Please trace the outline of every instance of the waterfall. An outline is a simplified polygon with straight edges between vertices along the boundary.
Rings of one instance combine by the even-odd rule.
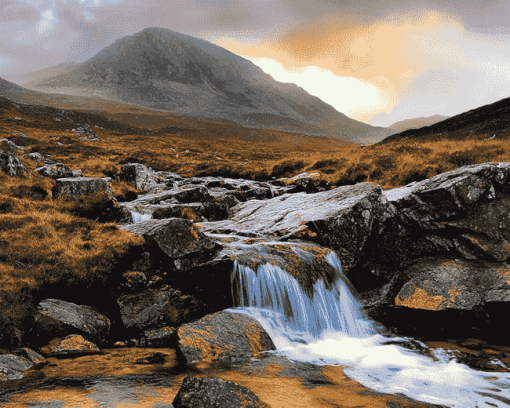
[[[271,337],[277,349],[274,353],[284,355],[292,361],[300,361],[317,365],[344,366],[344,373],[366,387],[385,393],[400,393],[423,402],[461,408],[510,406],[510,374],[476,371],[456,361],[454,357],[445,358],[442,350],[428,349],[433,357],[423,355],[398,345],[408,341],[423,344],[413,339],[394,337],[390,339],[378,333],[373,322],[364,317],[361,306],[351,291],[352,286],[342,272],[340,261],[334,253],[330,251],[325,260],[336,269],[338,279],[328,290],[322,279],[315,281],[312,297],[306,294],[296,279],[273,262],[259,265],[256,271],[236,261],[232,277],[233,296],[239,306],[227,311],[244,314],[257,319]],[[257,248],[262,256],[268,256],[263,248]]]
[[[143,214],[138,212],[132,211],[130,211],[133,221],[133,223],[143,222],[152,218],[152,214]]]

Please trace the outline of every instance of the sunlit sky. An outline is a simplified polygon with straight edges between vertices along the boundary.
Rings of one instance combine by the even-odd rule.
[[[471,1],[427,0],[418,1],[400,0],[379,1],[373,0],[326,0],[318,1],[276,0],[0,0],[0,76],[7,79],[64,62],[82,62],[119,38],[136,33],[148,27],[162,27],[208,40],[252,61],[278,81],[295,83],[352,118],[375,125],[386,126],[404,119],[438,114],[454,115],[510,96],[510,1],[484,0]]]

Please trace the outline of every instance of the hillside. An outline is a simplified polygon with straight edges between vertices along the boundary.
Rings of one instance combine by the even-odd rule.
[[[426,139],[435,138],[459,140],[460,139],[485,137],[498,138],[496,139],[507,138],[510,134],[510,98],[506,98],[497,102],[480,107],[463,113],[437,123],[433,125],[419,129],[413,129],[387,137],[381,142],[383,143],[405,139]]]
[[[37,92],[26,89],[11,82],[4,79],[0,78],[0,96],[8,96],[31,95],[35,95],[39,93]]]
[[[30,88],[35,90],[81,96],[92,97],[154,109],[160,109],[183,115],[193,116],[199,119],[224,119],[231,120],[246,126],[271,128],[339,138],[363,144],[378,141],[393,131],[353,120],[294,84],[284,84],[274,80],[251,62],[207,41],[160,28],[148,28],[132,36],[121,38],[73,70],[30,84]]]
[[[30,87],[34,84],[46,80],[55,76],[69,72],[76,68],[80,64],[73,62],[68,62],[66,63],[62,63],[55,66],[50,67],[35,71],[27,74],[7,76],[3,78],[18,85],[25,87]]]
[[[421,128],[426,126],[430,126],[441,121],[445,120],[449,118],[449,116],[438,115],[434,115],[429,117],[423,117],[408,119],[401,121],[395,123],[387,127],[390,129],[398,133],[403,132],[410,129],[416,129]]]

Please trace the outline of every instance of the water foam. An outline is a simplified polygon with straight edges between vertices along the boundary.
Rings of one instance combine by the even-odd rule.
[[[409,339],[382,336],[376,331],[372,322],[364,317],[359,303],[350,291],[348,279],[342,274],[339,260],[332,251],[327,257],[328,262],[342,275],[333,289],[328,291],[321,280],[314,285],[314,297],[311,301],[301,289],[296,279],[278,267],[270,264],[260,265],[256,273],[251,269],[236,263],[235,273],[239,279],[243,293],[240,297],[240,307],[228,311],[245,314],[258,320],[271,337],[277,349],[276,353],[287,356],[291,360],[319,365],[344,366],[344,373],[368,388],[387,393],[400,393],[424,402],[462,408],[510,406],[510,375],[477,371],[457,362],[453,357],[446,358],[441,350],[429,349],[434,358],[419,354],[396,344],[384,344],[403,342]]]

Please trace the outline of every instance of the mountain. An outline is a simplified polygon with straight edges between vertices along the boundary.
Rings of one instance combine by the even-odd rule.
[[[30,84],[30,89],[41,91],[93,97],[155,109],[159,109],[203,119],[229,119],[246,126],[263,127],[341,138],[359,143],[376,142],[394,132],[385,128],[375,127],[353,120],[294,84],[280,83],[249,61],[207,41],[160,28],[148,28],[134,35],[121,38],[72,70]]]
[[[381,143],[406,139],[424,139],[432,137],[440,137],[446,139],[463,139],[472,136],[478,137],[483,136],[494,138],[505,138],[510,136],[510,98],[506,98],[497,102],[480,107],[452,117],[430,126],[417,129],[408,130],[385,138]]]
[[[34,95],[39,93],[37,92],[26,89],[20,86],[1,78],[0,79],[0,96],[4,96],[27,95]]]
[[[395,123],[388,127],[388,129],[391,129],[398,133],[403,132],[409,129],[416,129],[428,126],[434,125],[434,124],[449,118],[449,116],[437,115],[427,117],[421,117],[412,119],[408,119],[401,121]]]
[[[6,76],[4,79],[24,87],[30,87],[38,83],[46,80],[55,76],[69,72],[77,68],[80,63],[70,62],[65,63],[61,63],[61,64],[22,75]]]

